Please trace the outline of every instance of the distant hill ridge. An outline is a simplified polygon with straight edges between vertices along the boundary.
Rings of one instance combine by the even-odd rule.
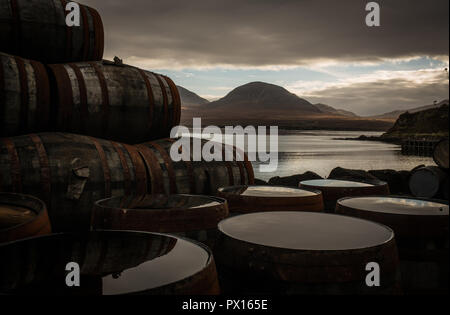
[[[264,110],[272,111],[291,110],[302,112],[314,113],[318,114],[322,112],[319,109],[309,102],[288,91],[282,87],[276,85],[260,82],[252,82],[234,89],[222,99],[212,102],[207,105],[208,109],[215,110],[224,109],[231,110],[254,109],[259,111]]]
[[[178,86],[177,87],[180,94],[181,102],[183,106],[196,106],[203,105],[208,103],[210,102],[206,99],[201,97],[195,93],[190,91],[184,87]]]

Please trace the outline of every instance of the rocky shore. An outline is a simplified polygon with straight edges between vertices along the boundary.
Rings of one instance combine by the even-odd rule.
[[[346,169],[344,168],[338,167],[333,169],[327,178],[331,179],[357,181],[367,181],[380,180],[388,183],[390,188],[391,194],[396,195],[401,195],[410,196],[411,194],[409,187],[409,179],[412,173],[417,167],[410,171],[398,171],[386,169],[384,170],[370,170],[370,171]],[[254,180],[256,185],[286,186],[287,187],[298,187],[300,182],[308,180],[323,179],[321,176],[313,172],[306,172],[306,173],[294,175],[286,177],[273,177],[268,182],[258,179]],[[421,167],[424,165],[418,166]]]

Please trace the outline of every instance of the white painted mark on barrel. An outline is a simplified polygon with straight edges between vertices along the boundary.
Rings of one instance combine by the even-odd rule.
[[[372,262],[366,265],[366,271],[370,271],[368,275],[366,277],[366,285],[369,287],[379,287],[381,286],[380,275],[380,268],[379,264],[375,262]]]
[[[68,287],[80,287],[80,269],[79,264],[74,262],[69,262],[66,266],[65,270],[70,272],[67,275],[65,280]]]
[[[65,8],[65,11],[69,11],[69,12],[66,17],[66,25],[69,27],[75,27],[73,26],[79,27],[80,25],[80,8],[78,3],[72,2],[68,2]]]

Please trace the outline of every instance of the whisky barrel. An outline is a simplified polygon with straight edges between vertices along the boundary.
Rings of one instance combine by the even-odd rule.
[[[345,197],[358,196],[383,195],[389,195],[390,193],[388,184],[384,182],[376,180],[368,180],[364,182],[349,181],[341,180],[326,179],[322,180],[316,180],[304,181],[299,184],[300,188],[318,190],[322,192],[325,206],[325,212],[334,213],[336,208],[336,204],[338,200]]]
[[[443,189],[445,182],[448,177],[448,173],[442,169],[435,166],[419,167],[413,171],[410,177],[409,184],[410,190],[413,196],[421,198],[432,198],[439,197]]]
[[[210,251],[202,245],[171,236],[138,232],[114,231],[100,231],[69,234],[57,234],[0,245],[0,294],[29,295],[98,295],[163,294],[182,295],[219,294],[219,289],[214,260]],[[78,263],[80,270],[80,287],[66,287],[66,277],[69,273],[65,266],[70,262]]]
[[[213,248],[217,237],[217,226],[220,221],[228,217],[228,209],[226,200],[217,197],[186,195],[144,195],[140,196],[129,196],[110,198],[96,202],[93,210],[92,219],[92,225],[93,229],[105,230],[128,230],[175,234],[183,237],[187,237],[206,244],[209,248]]]
[[[0,139],[0,191],[29,194],[39,198],[47,204],[53,231],[68,231],[87,230],[90,226],[91,209],[95,201],[110,197],[133,193],[145,194],[147,190],[147,176],[145,166],[138,152],[131,146],[85,136],[60,133],[42,133],[10,138]]]
[[[43,64],[36,62],[5,54],[0,52],[0,137],[5,136],[14,136],[28,133],[29,131],[45,129],[49,125],[50,103],[50,94],[49,79],[47,73]]]
[[[51,228],[46,206],[42,201],[31,196],[8,193],[0,193],[0,243],[4,243],[39,235],[51,234]]]
[[[338,201],[337,213],[365,219],[387,225],[394,230],[398,247],[402,274],[403,292],[408,293],[448,293],[449,272],[449,207],[447,203],[423,199],[416,199],[392,196],[386,197],[374,197],[345,198]]]
[[[444,169],[449,169],[449,139],[444,139],[437,143],[433,151],[433,158],[436,164],[440,167]]]
[[[52,119],[56,130],[81,134],[132,144],[169,137],[172,128],[179,125],[181,109],[180,97],[176,86],[170,78],[130,66],[116,64],[104,61],[105,62],[91,62],[50,65],[50,77],[53,87],[57,94],[55,101],[58,105],[54,110]]]
[[[294,211],[317,212],[322,212],[324,209],[322,194],[320,191],[307,190],[303,189],[277,186],[235,186],[231,187],[223,187],[218,190],[218,196],[228,200],[230,212],[235,213],[269,212],[276,211]]]
[[[69,27],[66,23],[66,15],[70,12],[65,10],[68,0],[0,0],[0,51],[47,63],[56,63],[76,61],[101,60],[103,56],[104,44],[104,32],[101,17],[95,9],[80,4],[80,26]]]
[[[220,233],[215,253],[222,289],[225,294],[257,295],[262,294],[392,294],[399,292],[398,271],[398,254],[393,231],[382,225],[364,220],[330,214],[306,212],[267,212],[242,215],[226,219],[219,224]],[[366,280],[370,272],[365,270],[369,263],[377,263],[380,268],[380,286],[368,286]]]
[[[136,147],[141,154],[147,167],[151,180],[149,193],[154,194],[192,194],[215,195],[218,188],[226,186],[232,186],[236,184],[246,185],[254,183],[254,175],[252,166],[245,154],[236,148],[222,145],[222,153],[228,152],[234,154],[233,161],[217,161],[205,162],[203,158],[195,159],[194,148],[196,146],[195,142],[198,141],[198,146],[202,150],[209,141],[190,138],[182,138],[178,139],[165,139],[138,145]],[[190,150],[184,153],[190,158],[174,162],[171,156],[171,150],[181,152],[184,150]]]
[[[29,133],[48,131],[69,132],[132,144],[168,137],[172,128],[180,123],[181,103],[177,88],[170,78],[129,66],[117,65],[106,61],[102,62],[77,63],[49,65],[49,77],[42,64],[7,55],[0,54],[0,101],[0,136],[17,136]]]

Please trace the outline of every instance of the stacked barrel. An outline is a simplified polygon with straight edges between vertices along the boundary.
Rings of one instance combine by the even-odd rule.
[[[359,182],[332,179],[303,181],[298,188],[255,186],[252,165],[237,149],[222,145],[222,152],[233,151],[234,161],[198,161],[190,149],[189,160],[173,161],[171,152],[185,153],[176,139],[168,139],[171,129],[179,124],[181,105],[178,91],[171,78],[124,64],[118,59],[113,62],[102,60],[104,36],[102,19],[95,9],[80,5],[80,26],[71,27],[66,24],[66,0],[0,0],[0,294],[163,294],[217,294],[221,291],[230,294],[383,294],[448,292],[448,203],[390,196],[389,185],[381,181]],[[65,285],[67,262],[80,263],[82,287],[69,288]],[[436,147],[435,159],[441,170],[448,169],[448,141]],[[437,169],[424,169],[421,176],[437,180],[438,184],[418,188],[439,191],[442,180]],[[187,142],[192,148],[196,139]]]
[[[124,64],[117,58],[113,61],[102,60],[104,47],[104,30],[101,15],[94,8],[64,0],[0,0],[0,244],[2,274],[0,293],[59,292],[63,267],[54,275],[53,262],[84,260],[80,273],[89,287],[73,294],[126,294],[130,293],[169,294],[217,294],[219,290],[214,260],[210,249],[198,241],[214,246],[218,222],[228,216],[227,202],[221,198],[191,195],[212,195],[220,187],[236,183],[244,185],[253,183],[253,170],[249,161],[214,162],[196,161],[171,161],[170,150],[176,141],[168,138],[172,129],[180,123],[181,100],[176,85],[169,77]],[[128,277],[135,278],[135,272],[145,275],[160,274],[159,280],[148,279],[145,286],[136,291]],[[79,10],[79,24],[71,25],[65,19],[72,10]],[[93,229],[125,229],[145,232],[88,232]],[[28,263],[18,268],[14,261],[25,256]],[[171,232],[174,236],[157,236],[147,232]],[[121,210],[127,207],[137,210],[126,217]],[[146,267],[141,270],[126,272],[139,265]],[[191,237],[192,241],[181,240],[176,236]],[[102,200],[97,207],[93,217],[94,203]],[[160,211],[139,211],[144,208],[156,209]],[[185,272],[179,273],[180,266],[187,266]],[[117,281],[120,273],[124,281]],[[179,278],[172,277],[176,270]]]

